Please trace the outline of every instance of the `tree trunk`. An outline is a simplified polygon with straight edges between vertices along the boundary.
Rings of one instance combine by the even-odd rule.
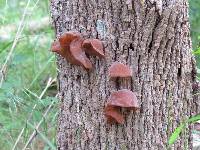
[[[61,103],[58,121],[57,145],[59,150],[66,150],[70,149],[79,150],[99,149],[118,150],[124,149],[133,150],[143,150],[150,149],[154,150],[166,149],[167,141],[170,135],[179,124],[190,116],[197,113],[197,104],[194,100],[193,95],[194,90],[192,86],[195,82],[195,66],[191,50],[191,44],[188,15],[188,5],[187,0],[81,0],[51,0],[51,10],[53,22],[56,32],[58,38],[62,33],[73,30],[81,32],[84,37],[95,38],[101,39],[104,43],[106,56],[106,59],[98,59],[95,57],[89,57],[94,65],[94,69],[90,72],[85,71],[82,67],[72,65],[58,55],[58,72],[59,90]],[[137,96],[141,110],[139,112],[126,115],[124,125],[119,125],[116,124],[112,125],[107,124],[103,109],[111,92],[125,88],[137,92]],[[121,80],[117,84],[108,78],[108,68],[115,60],[130,65],[133,72],[133,76],[131,80]],[[191,149],[191,141],[190,134],[183,133],[173,147],[173,149]]]

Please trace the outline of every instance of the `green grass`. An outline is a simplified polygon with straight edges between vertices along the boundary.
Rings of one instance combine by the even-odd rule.
[[[12,149],[22,129],[24,128],[23,133],[20,137],[15,149],[21,150],[29,139],[34,129],[41,120],[43,121],[37,130],[38,134],[28,147],[32,149],[49,149],[55,148],[56,120],[58,109],[56,96],[56,82],[54,81],[45,89],[49,80],[56,78],[56,71],[55,56],[51,53],[49,51],[51,43],[54,37],[54,32],[48,23],[49,11],[49,0],[35,1],[37,0],[31,0],[25,15],[24,24],[25,26],[13,51],[9,63],[7,64],[6,77],[0,89],[0,138],[1,136],[0,144],[1,150],[7,150]],[[0,62],[1,66],[5,61],[11,49],[19,25],[22,20],[22,16],[28,1],[18,0],[0,0],[0,56]],[[43,115],[49,106],[50,104],[52,107],[43,120]],[[54,104],[50,103],[54,102]]]
[[[200,46],[200,1],[198,0],[189,0],[190,4],[190,17],[191,29],[191,33],[193,45],[193,48],[196,49]]]
[[[191,33],[193,46],[193,50],[196,51],[200,48],[200,1],[198,0],[189,0],[190,4],[190,17],[191,29]],[[200,68],[200,53],[196,54],[195,54],[197,62],[197,67]],[[200,75],[199,76],[200,78]]]
[[[42,122],[36,131],[39,132],[37,136],[28,147],[31,149],[55,149],[56,127],[56,120],[58,112],[58,101],[55,97],[57,92],[56,82],[52,79],[56,79],[56,71],[55,56],[49,52],[51,42],[54,38],[54,31],[48,23],[50,19],[49,0],[30,0],[30,4],[27,8],[27,13],[25,14],[25,18],[23,22],[25,26],[20,34],[18,42],[12,53],[10,61],[7,64],[6,77],[0,89],[0,138],[1,136],[0,144],[1,150],[7,150],[12,149],[17,140],[16,150],[21,150],[25,145],[34,131],[39,122]],[[0,65],[2,66],[8,56],[14,41],[17,30],[19,25],[22,20],[22,16],[27,4],[28,0],[0,0]],[[191,32],[193,43],[193,48],[198,49],[200,38],[200,0],[190,0],[190,12]],[[50,106],[52,107],[44,117],[43,116]],[[199,59],[197,55],[197,61],[200,69]],[[48,81],[52,81],[49,85]]]

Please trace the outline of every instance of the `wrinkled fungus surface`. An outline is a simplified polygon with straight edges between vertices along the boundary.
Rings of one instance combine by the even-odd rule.
[[[68,32],[64,33],[64,34],[60,36],[59,41],[61,46],[66,49],[69,50],[69,47],[71,43],[74,39],[79,38],[81,37],[79,33],[75,32]]]
[[[103,44],[100,40],[96,39],[87,39],[85,40],[84,40],[83,44],[83,48],[85,48],[85,52],[88,54],[101,57],[105,57],[103,49]]]
[[[60,53],[62,48],[61,47],[60,43],[58,42],[60,41],[54,41],[51,46],[52,53],[53,52],[55,52]]]
[[[83,66],[83,67],[87,69],[91,69],[92,68],[92,64],[85,54],[85,53],[82,48],[82,46],[81,48],[83,40],[80,38],[76,38],[78,39],[73,40],[70,45],[70,51],[72,55],[72,57],[76,60],[78,64]]]
[[[125,77],[130,77],[132,76],[132,72],[130,68],[126,65],[123,64],[119,62],[115,62],[110,66],[109,71],[109,76],[110,78]]]
[[[104,109],[105,114],[108,123],[118,123],[123,124],[124,122],[124,118],[120,112],[120,108],[124,108],[130,110],[136,111],[140,108],[139,107],[136,95],[131,91],[127,89],[123,89],[123,90],[116,91],[111,93],[110,98],[109,96],[108,101],[106,107]]]
[[[117,91],[111,93],[111,95],[108,100],[108,105],[121,107],[126,108],[128,108],[132,110],[136,110],[139,109],[138,101],[136,95],[136,94],[129,90],[125,89]]]
[[[88,70],[92,69],[92,64],[89,59],[86,55],[85,53],[92,54],[90,55],[95,55],[100,57],[104,57],[103,46],[102,42],[100,40],[96,39],[89,39],[83,40],[79,32],[67,32],[63,34],[62,34],[59,39],[53,42],[51,48],[52,52],[56,52],[57,53],[63,57],[69,62],[72,64],[76,65],[80,65],[84,67],[84,68]]]
[[[124,122],[124,118],[120,112],[119,113],[119,108],[108,105],[107,105],[104,110],[106,118],[107,118],[107,122],[111,124],[116,123],[116,122],[120,124],[123,124]]]

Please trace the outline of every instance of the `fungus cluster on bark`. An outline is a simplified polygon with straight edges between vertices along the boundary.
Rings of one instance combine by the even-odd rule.
[[[83,39],[80,34],[81,33],[75,32],[67,32],[62,35],[57,40],[52,43],[51,49],[52,51],[57,53],[63,57],[69,62],[74,65],[78,65],[82,66],[86,69],[88,70],[92,69],[92,64],[88,57],[86,56],[86,52],[88,55],[92,55],[97,56],[102,58],[105,57],[103,49],[103,44],[100,40],[96,39]]]
[[[82,38],[80,33],[76,32],[66,32],[53,42],[51,48],[52,52],[54,52],[60,55],[72,64],[77,65],[83,66],[84,68],[88,70],[92,69],[92,64],[90,60],[87,56],[86,54],[101,57],[99,58],[103,58],[105,57],[103,48],[103,44],[100,40],[96,39],[84,39]],[[136,95],[131,91],[127,89],[123,89],[118,91],[112,92],[109,98],[104,110],[108,123],[114,123],[116,122],[122,124],[124,123],[124,118],[120,111],[121,108],[126,108],[126,109],[135,111],[139,109],[139,107]],[[109,78],[113,79],[118,78],[127,78],[132,77],[132,73],[131,69],[127,66],[123,64],[118,62],[114,62],[110,67],[108,71],[109,73]]]
[[[116,91],[111,93],[110,98],[109,96],[107,104],[105,107],[104,112],[107,119],[107,122],[111,124],[117,122],[115,123],[123,124],[124,122],[124,118],[120,111],[121,108],[125,108],[129,110],[137,111],[139,108],[138,101],[135,93],[127,89],[123,89],[123,90]],[[123,78],[130,77],[132,76],[132,72],[130,68],[127,66],[123,64],[118,62],[114,62],[109,69],[109,77],[112,78],[122,77]]]

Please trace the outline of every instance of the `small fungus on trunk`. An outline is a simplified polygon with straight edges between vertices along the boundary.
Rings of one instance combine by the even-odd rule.
[[[126,65],[123,64],[119,62],[115,62],[110,66],[109,71],[109,77],[112,78],[122,77],[123,78],[130,77],[132,76],[132,72],[130,68]]]
[[[82,48],[83,39],[79,38],[78,38],[74,40],[73,40],[70,45],[70,52],[72,55],[72,56],[78,64],[83,66],[86,69],[92,69],[92,64],[86,55]]]
[[[107,105],[104,110],[105,115],[107,118],[107,122],[110,124],[116,123],[123,124],[124,122],[124,118],[120,112],[118,107],[114,107],[114,106]]]
[[[59,41],[57,40],[53,42],[51,46],[52,53],[53,52],[55,52],[61,55],[63,55],[62,47],[61,46]]]
[[[74,65],[80,65],[84,67],[84,68],[88,70],[92,69],[92,64],[89,59],[86,55],[85,53],[87,53],[91,55],[95,55],[100,57],[104,57],[103,47],[103,43],[100,40],[96,39],[82,39],[81,34],[77,32],[67,32],[65,33],[59,37],[59,39],[53,42],[51,48],[52,52],[56,52],[57,53],[63,57],[69,62]]]
[[[107,118],[108,123],[113,122],[115,122],[114,121],[118,123],[123,124],[124,121],[121,120],[124,120],[122,115],[119,111],[120,108],[125,108],[129,110],[133,110],[134,112],[138,110],[139,108],[138,101],[136,95],[131,91],[127,89],[123,89],[123,90],[116,91],[111,93],[110,98],[109,96],[108,101],[106,106],[104,110],[106,118]]]
[[[63,34],[62,34],[59,39],[60,44],[61,46],[69,51],[69,47],[72,41],[77,38],[81,38],[81,35],[77,32],[67,32]]]
[[[105,57],[103,49],[104,49],[103,47],[103,43],[99,40],[97,39],[86,39],[85,41],[84,39],[83,45],[82,45],[84,49],[85,47],[85,52],[90,55],[98,56],[102,58],[103,58]]]
[[[138,101],[135,93],[127,89],[121,89],[123,90],[116,91],[111,93],[111,95],[108,99],[108,105],[121,107],[123,108],[127,108],[131,110],[134,110],[135,111],[139,109]]]

